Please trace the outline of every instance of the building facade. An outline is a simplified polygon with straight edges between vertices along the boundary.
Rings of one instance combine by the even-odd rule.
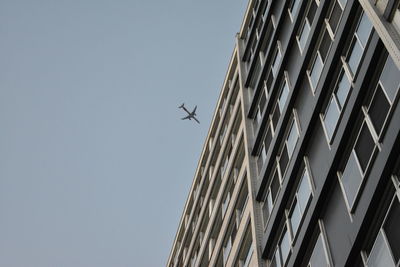
[[[167,266],[312,266],[400,266],[400,108],[398,104],[400,80],[400,0],[255,0],[249,2],[232,56],[210,128],[168,261]]]

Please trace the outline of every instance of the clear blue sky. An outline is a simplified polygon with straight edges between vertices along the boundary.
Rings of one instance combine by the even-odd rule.
[[[234,45],[234,36],[239,29],[248,0],[170,0],[166,1],[110,0],[37,0],[1,0],[0,6],[0,267],[81,267],[164,266],[166,262],[207,132]],[[179,120],[184,114],[176,107],[183,102],[190,108],[197,104],[200,124]]]

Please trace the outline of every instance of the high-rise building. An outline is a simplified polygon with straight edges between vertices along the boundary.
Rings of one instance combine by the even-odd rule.
[[[400,266],[400,107],[399,103],[400,70],[400,0],[255,0],[249,2],[240,31],[236,37],[236,43],[217,105],[168,261],[166,266],[273,266]]]

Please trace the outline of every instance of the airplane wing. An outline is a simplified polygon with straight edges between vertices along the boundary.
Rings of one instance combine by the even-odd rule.
[[[196,122],[200,124],[200,123],[196,117],[193,117],[193,118]]]
[[[196,105],[192,112],[192,114],[195,114],[197,107],[197,105]]]
[[[180,119],[182,120],[189,119],[190,118],[190,114],[189,116],[187,116],[183,118]]]
[[[182,108],[189,114],[191,113],[186,109],[187,108],[183,106]]]

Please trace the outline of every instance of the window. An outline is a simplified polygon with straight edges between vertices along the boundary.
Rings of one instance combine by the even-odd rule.
[[[257,56],[257,58],[254,69],[251,75],[251,79],[249,83],[249,86],[251,89],[255,89],[256,86],[260,76],[262,68],[261,67],[261,61],[259,56]]]
[[[262,209],[264,226],[266,228],[267,223],[269,217],[271,213],[280,188],[280,180],[277,168],[276,167],[269,186],[267,189],[267,192],[265,196]]]
[[[306,42],[307,42],[308,38],[315,15],[317,8],[318,10],[318,5],[316,1],[314,0],[310,0],[310,1],[307,7],[307,12],[299,32],[297,36],[297,39],[299,47],[301,52],[304,50]]]
[[[345,5],[345,1],[336,0],[332,0],[328,10],[327,16],[324,21],[324,23],[319,40],[316,51],[314,53],[313,60],[309,68],[308,73],[310,84],[313,91],[315,91],[330,49],[332,43],[334,39]],[[329,111],[332,113],[334,110]],[[334,108],[333,106],[330,108]]]
[[[365,120],[364,120],[359,131],[358,136],[352,150],[351,151],[344,169],[341,175],[339,174],[340,179],[342,187],[346,200],[349,210],[353,210],[358,193],[359,192],[365,177],[374,157],[378,151],[377,143],[379,142],[374,138],[368,125]]]
[[[231,197],[229,190],[226,195],[224,201],[223,199],[222,208],[222,216],[223,218],[225,214],[229,204]]]
[[[372,248],[367,258],[364,262],[366,266],[375,267],[383,266],[394,267],[399,266],[400,262],[400,233],[399,229],[400,221],[400,205],[398,197],[396,193],[393,198],[390,206],[383,222],[376,237]]]
[[[272,140],[273,136],[273,132],[271,128],[271,120],[269,120],[265,135],[264,135],[260,151],[259,152],[257,162],[258,169],[258,173],[261,174],[261,171],[264,164],[267,158],[267,151]]]
[[[239,251],[238,258],[234,266],[237,267],[248,267],[250,263],[253,253],[254,250],[252,242],[251,229],[250,225],[248,225],[241,245],[241,249]]]
[[[301,223],[303,217],[308,207],[311,197],[312,199],[311,179],[307,169],[306,164],[305,163],[300,180],[292,204],[289,211],[289,217],[288,215],[289,224],[291,228],[293,236],[295,237]]]
[[[272,17],[269,21],[268,19],[268,23],[266,27],[266,32],[262,41],[261,47],[260,50],[263,55],[264,55],[264,59],[265,59],[268,49],[273,38],[271,38],[274,32],[273,22],[272,21]]]
[[[331,266],[327,251],[327,246],[326,246],[323,234],[322,235],[322,231],[319,235],[314,247],[311,257],[309,261],[308,267],[322,267],[326,266],[327,267]]]
[[[260,174],[263,166],[266,160],[267,156],[266,148],[265,147],[264,142],[261,147],[257,162],[258,169],[258,173]]]
[[[332,38],[328,32],[325,27],[319,41],[318,48],[314,53],[314,58],[312,63],[308,71],[307,71],[309,78],[310,85],[313,91],[314,92],[316,88],[321,74],[330,48],[332,43]]]
[[[347,0],[339,0],[340,3],[343,8],[346,6],[347,2]]]
[[[281,260],[283,264],[284,266],[289,256],[291,249],[291,241],[290,237],[289,232],[286,227],[285,227],[283,231],[282,236],[279,242],[278,247],[281,257]]]
[[[223,248],[223,260],[224,264],[226,264],[228,257],[232,248],[233,239],[232,241],[231,236],[229,236],[227,241]]]
[[[315,89],[317,85],[317,83],[322,72],[323,66],[323,61],[318,51],[315,57],[314,62],[311,68],[310,73],[310,79],[311,87]]]
[[[299,5],[301,2],[301,0],[292,0],[289,6],[289,11],[292,17],[293,16],[297,13],[299,6]],[[293,21],[293,18],[292,19]]]
[[[278,40],[277,42],[276,49],[275,49],[273,58],[271,66],[272,73],[274,77],[276,77],[278,69],[279,66],[282,58],[280,46],[280,42]]]
[[[281,113],[280,112],[278,103],[276,103],[273,113],[271,115],[272,128],[273,128],[275,132],[277,125],[279,121],[280,115]]]
[[[279,240],[274,254],[271,260],[270,261],[270,267],[281,267],[285,265],[290,255],[291,249],[291,240],[289,232],[285,226],[282,231],[281,236]]]
[[[289,88],[287,80],[285,79],[281,88],[281,91],[278,100],[279,109],[281,113],[282,113],[288,97],[289,93]]]
[[[255,116],[254,115],[253,128],[254,132],[256,133],[261,123],[262,118],[263,114],[267,99],[266,100],[265,90],[262,90],[262,92],[258,100],[258,104],[257,104]]]
[[[341,183],[342,190],[345,196],[346,202],[350,211],[353,211],[358,194],[370,167],[373,163],[374,158],[379,151],[379,142],[383,135],[382,130],[386,122],[391,110],[393,101],[395,100],[400,83],[400,73],[398,69],[394,64],[390,56],[385,59],[383,67],[378,74],[378,79],[376,86],[372,86],[373,92],[372,96],[366,102],[362,110],[363,120],[358,130],[357,137],[353,145],[342,173],[339,172],[339,179]]]
[[[346,4],[347,0],[334,0],[328,12],[328,16],[326,21],[328,27],[327,27],[333,36],[334,36],[337,30],[344,9]]]
[[[296,122],[296,117],[294,116],[292,120],[292,121],[288,135],[286,139],[286,144],[289,155],[291,157],[295,148],[297,141],[299,137],[299,131],[298,126]]]
[[[303,26],[301,30],[300,34],[298,38],[298,44],[301,51],[303,51],[305,47],[310,31],[310,25],[307,20],[306,21]]]
[[[355,77],[365,49],[372,29],[372,25],[367,16],[363,11],[360,17],[358,24],[353,37],[350,43],[350,46],[346,57],[346,61],[353,77]]]
[[[263,215],[264,225],[266,226],[268,219],[273,207],[279,191],[284,176],[291,157],[298,139],[300,132],[297,121],[295,113],[294,112],[285,137],[284,142],[280,151],[276,158],[276,164],[272,178],[269,186],[266,193],[263,205]]]
[[[225,243],[223,247],[223,261],[225,265],[232,248],[233,243],[235,239],[237,232],[237,227],[236,223],[232,222],[231,227],[228,231],[229,234],[228,235],[226,238]]]
[[[224,239],[223,247],[222,251],[223,255],[223,262],[225,265],[227,261],[233,245],[238,229],[240,223],[235,216],[232,216],[232,217],[229,222],[229,227],[226,233],[226,235]]]
[[[283,180],[287,167],[289,164],[291,158],[300,133],[296,117],[296,114],[294,110],[290,124],[289,122],[289,127],[287,131],[284,143],[281,148],[279,154],[276,159],[281,179]]]
[[[283,266],[280,254],[280,251],[277,249],[274,254],[272,259],[271,260],[270,267],[279,267]]]
[[[400,84],[400,72],[396,65],[395,65],[390,55],[387,58],[378,82],[375,89],[375,92],[368,106],[368,114],[375,131],[378,136],[381,136],[385,122],[386,122],[390,112],[391,108],[394,103]]]
[[[348,77],[343,69],[341,69],[337,82],[335,83],[333,92],[323,114],[321,117],[322,122],[328,139],[328,143],[331,143],[340,117],[340,115],[344,108],[348,96],[351,89],[351,84]]]
[[[397,30],[398,31],[400,32],[400,1],[397,5],[396,9],[395,9],[393,18],[392,22],[394,26]]]
[[[343,185],[344,194],[345,194],[349,208],[350,208],[350,210],[354,203],[356,195],[361,184],[363,177],[358,164],[355,154],[352,151],[349,158],[343,173],[341,177],[341,181]]]

